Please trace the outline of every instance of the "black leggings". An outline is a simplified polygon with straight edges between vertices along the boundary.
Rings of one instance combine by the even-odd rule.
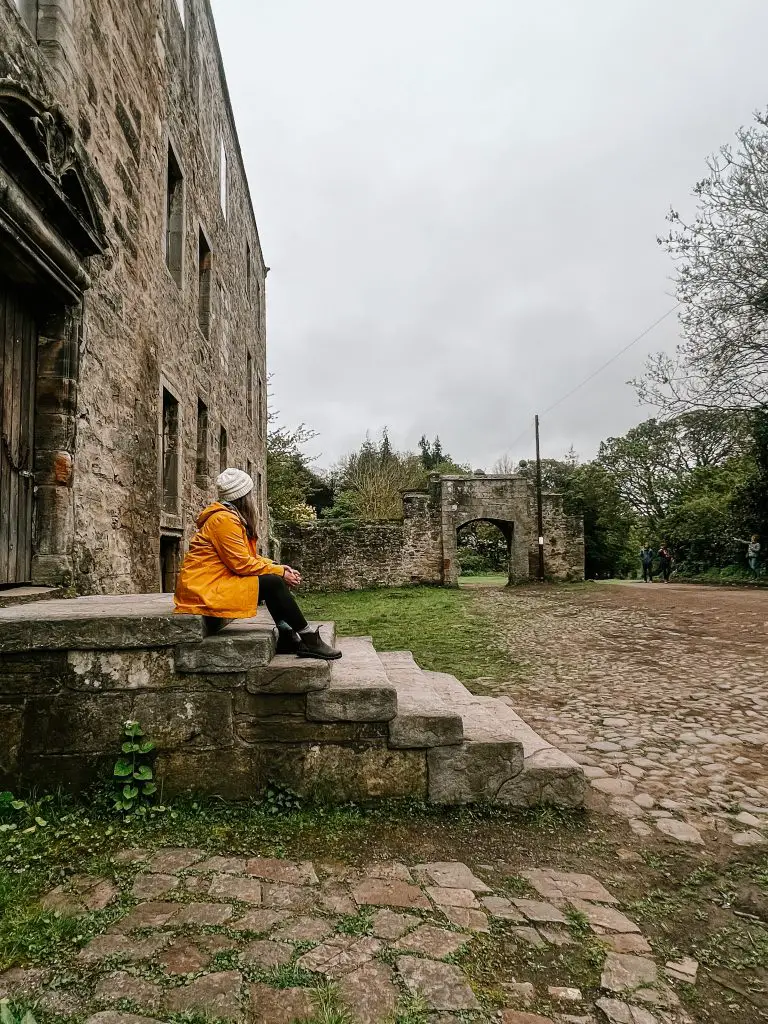
[[[259,603],[265,604],[275,622],[285,621],[296,632],[306,629],[308,624],[295,599],[283,577],[273,574],[259,575]],[[217,633],[233,620],[206,616],[204,619],[206,635],[211,635]]]

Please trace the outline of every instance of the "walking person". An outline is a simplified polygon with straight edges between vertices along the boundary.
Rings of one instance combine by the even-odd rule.
[[[759,574],[759,569],[758,569],[761,546],[759,539],[759,535],[753,534],[750,541],[746,541],[735,537],[738,542],[747,545],[747,559],[750,570],[756,578]]]
[[[673,558],[671,553],[667,546],[663,545],[658,551],[658,555],[660,563],[660,567],[664,582],[669,584],[673,562]]]
[[[647,541],[645,545],[641,550],[640,555],[643,572],[643,580],[646,582],[652,582],[653,576],[653,571],[654,551]]]
[[[342,652],[324,642],[318,628],[311,629],[290,590],[301,584],[301,575],[289,566],[276,563],[258,553],[257,511],[253,495],[253,481],[249,475],[239,469],[227,468],[216,480],[218,500],[205,508],[197,518],[197,529],[180,569],[175,596],[175,613],[203,615],[206,635],[216,634],[234,619],[255,617],[260,601],[265,604],[279,629],[278,653],[295,653],[300,657],[333,660],[341,657]]]

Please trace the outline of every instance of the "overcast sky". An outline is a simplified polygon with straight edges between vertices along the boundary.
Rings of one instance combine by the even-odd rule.
[[[276,406],[287,424],[303,421],[320,433],[315,450],[326,465],[387,424],[394,445],[413,449],[422,433],[438,434],[454,459],[487,469],[545,409],[673,305],[670,258],[655,244],[670,203],[683,210],[692,185],[705,171],[705,158],[768,101],[765,67],[768,7],[764,0],[424,0],[213,0],[218,28],[269,275],[268,282],[268,356]],[[624,381],[640,371],[648,352],[675,346],[678,324],[673,316],[586,387],[542,419],[543,454],[557,457],[573,445],[583,458],[592,457],[601,438],[622,433],[648,415]],[[531,441],[516,441],[514,457],[530,455]]]

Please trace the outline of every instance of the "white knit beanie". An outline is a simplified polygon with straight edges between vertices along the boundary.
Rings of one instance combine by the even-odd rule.
[[[233,501],[246,495],[253,489],[254,485],[253,481],[247,473],[235,468],[227,468],[216,479],[217,494],[220,501]]]

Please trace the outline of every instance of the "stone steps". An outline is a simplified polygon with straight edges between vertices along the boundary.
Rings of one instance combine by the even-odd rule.
[[[442,697],[416,663],[411,652],[383,652],[378,655],[388,678],[397,691],[397,716],[389,722],[389,746],[397,749],[426,748],[457,744],[463,742],[463,731],[462,718]]]
[[[450,749],[431,752],[428,756],[430,775],[430,798],[438,802],[470,802],[467,798],[471,780],[476,773],[478,764],[489,763],[489,768],[496,757],[505,765],[514,745],[522,752],[522,765],[505,778],[502,767],[486,782],[484,799],[511,806],[534,806],[546,803],[569,807],[582,806],[587,789],[587,781],[581,766],[567,755],[543,739],[512,710],[510,698],[494,698],[473,695],[454,677],[444,673],[425,673],[444,702],[451,703],[462,715],[465,740],[462,749],[453,755]],[[435,770],[450,776],[451,771],[463,784],[452,788],[432,787],[433,761]],[[516,758],[508,763],[513,766],[518,763]]]
[[[343,654],[342,660],[331,663],[329,684],[326,689],[309,694],[307,698],[307,719],[319,722],[389,722],[396,717],[398,696],[396,688],[390,681],[369,637],[344,637],[336,641]]]
[[[193,616],[174,616],[168,595],[139,595],[114,598],[85,598],[0,609],[0,734],[11,757],[0,765],[0,788],[54,783],[82,788],[119,747],[119,723],[135,717],[158,746],[157,772],[169,794],[189,792],[241,799],[277,783],[305,796],[342,801],[387,798],[419,799],[447,805],[486,802],[523,807],[543,803],[579,806],[587,786],[581,767],[541,738],[516,715],[507,699],[474,696],[454,676],[422,671],[409,652],[376,652],[370,637],[344,637],[337,641],[344,658],[331,663],[275,654],[276,628],[267,613],[231,624],[214,637],[203,637],[202,620]],[[319,623],[326,641],[335,642],[334,623]]]

